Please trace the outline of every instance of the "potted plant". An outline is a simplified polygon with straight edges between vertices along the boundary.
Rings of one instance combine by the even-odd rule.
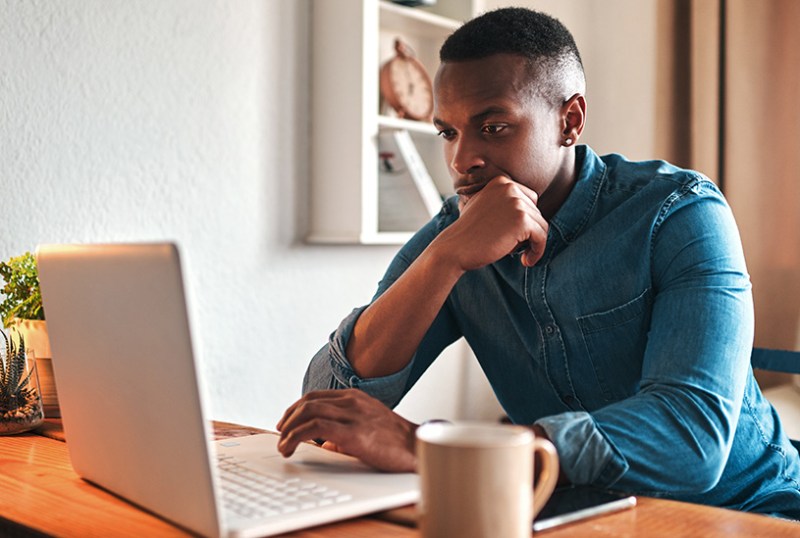
[[[24,337],[20,334],[16,341],[6,336],[5,332],[0,331],[5,342],[5,354],[0,359],[0,435],[24,432],[36,427],[42,422],[44,417],[41,398],[35,364],[30,358],[26,351]]]
[[[33,351],[41,385],[45,413],[50,417],[60,417],[56,389],[52,369],[52,360],[38,275],[38,271],[35,258],[29,251],[20,256],[12,257],[7,261],[0,263],[0,277],[5,283],[1,291],[4,297],[0,305],[0,317],[5,327],[13,328],[23,337],[28,349]]]

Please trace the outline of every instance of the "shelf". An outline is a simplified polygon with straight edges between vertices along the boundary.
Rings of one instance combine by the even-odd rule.
[[[416,121],[389,116],[381,115],[378,118],[378,124],[380,129],[401,129],[413,132],[427,134],[435,136],[438,135],[438,129],[433,125],[429,123]]]
[[[405,244],[412,237],[414,232],[373,232],[349,235],[332,235],[324,233],[318,234],[311,234],[305,239],[310,243],[318,244],[341,245],[350,245],[355,244],[380,246],[399,245]]]
[[[395,37],[403,37],[432,76],[438,67],[438,51],[441,43],[475,11],[478,0],[438,0],[435,6],[427,8],[411,8],[383,0],[330,0],[311,3],[312,26],[311,155],[311,173],[308,242],[327,244],[397,245],[405,243],[417,229],[386,232],[386,213],[381,213],[379,175],[378,142],[381,131],[409,130],[420,156],[440,193],[450,194],[449,171],[442,157],[442,144],[435,127],[429,123],[408,120],[381,113],[379,82],[380,65],[393,55]],[[391,209],[407,210],[405,203],[397,202]]]
[[[382,28],[403,32],[410,32],[428,37],[439,38],[448,35],[460,26],[461,22],[419,9],[406,7],[386,1],[380,1],[380,23]]]

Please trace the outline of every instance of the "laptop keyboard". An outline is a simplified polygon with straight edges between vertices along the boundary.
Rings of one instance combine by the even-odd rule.
[[[295,477],[277,477],[248,467],[232,456],[218,455],[218,463],[223,505],[225,510],[247,519],[257,519],[313,509],[320,506],[326,506],[350,500],[351,496],[333,489]]]

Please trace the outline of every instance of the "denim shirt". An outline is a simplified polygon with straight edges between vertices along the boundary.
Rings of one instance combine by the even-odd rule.
[[[364,306],[353,311],[309,364],[303,389],[358,387],[393,408],[446,346],[463,336],[471,346],[503,408],[515,424],[540,424],[556,446],[565,475],[572,482],[800,519],[800,458],[789,442],[774,411],[759,390],[749,364],[754,325],[751,289],[738,233],[730,208],[715,185],[697,172],[680,169],[662,161],[632,162],[618,155],[599,156],[586,146],[576,148],[580,174],[569,196],[551,221],[544,257],[533,267],[525,268],[513,254],[483,268],[465,273],[457,282],[408,366],[386,378],[362,379],[352,370],[344,352],[353,327]],[[376,298],[392,284],[439,233],[458,218],[457,198],[450,198],[439,213],[399,251],[379,284]]]

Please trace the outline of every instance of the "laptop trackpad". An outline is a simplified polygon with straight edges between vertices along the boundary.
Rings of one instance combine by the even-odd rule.
[[[277,450],[278,435],[267,433],[249,436],[217,442],[220,451],[246,460],[250,466],[255,468],[263,465],[273,471],[279,469],[283,474],[306,473],[311,470],[321,472],[325,474],[360,473],[374,474],[380,472],[362,463],[353,457],[331,451],[310,443],[301,443],[291,457],[285,459]]]

